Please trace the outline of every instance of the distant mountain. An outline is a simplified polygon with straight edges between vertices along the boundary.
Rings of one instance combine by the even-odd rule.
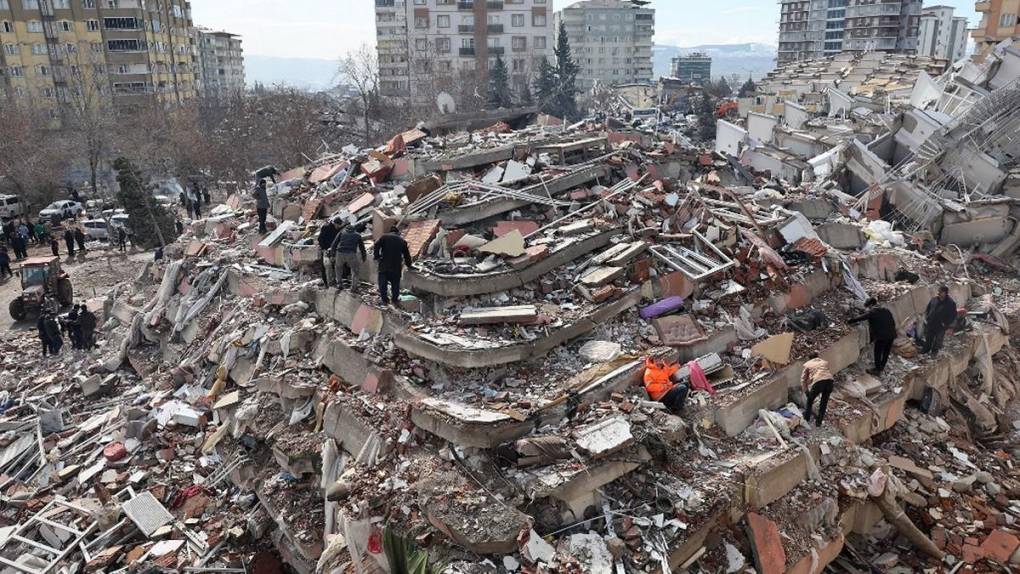
[[[337,61],[331,60],[296,58],[288,58],[254,55],[245,55],[245,69],[246,81],[249,87],[257,82],[267,86],[282,84],[292,87],[313,90],[323,90],[334,86],[337,67]]]
[[[653,48],[653,70],[656,77],[669,76],[671,60],[676,56],[696,52],[704,52],[712,58],[712,78],[737,74],[746,77],[749,73],[755,78],[760,78],[775,68],[776,47],[757,43],[746,43],[744,44],[710,45],[683,47],[658,45]]]

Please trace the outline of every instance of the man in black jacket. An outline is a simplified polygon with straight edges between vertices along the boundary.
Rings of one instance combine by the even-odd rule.
[[[936,356],[942,346],[946,330],[957,320],[957,306],[955,302],[949,295],[948,287],[941,285],[937,296],[931,299],[925,310],[925,335],[922,353],[929,353]]]
[[[400,282],[403,268],[402,263],[409,268],[412,263],[407,243],[400,235],[397,227],[393,226],[388,233],[384,234],[374,243],[374,258],[377,262],[379,293],[384,305],[399,306]],[[389,285],[390,294],[386,291]]]
[[[82,303],[79,317],[81,336],[81,348],[85,350],[90,350],[94,347],[95,341],[95,330],[97,326],[97,316]]]
[[[366,228],[365,224],[357,224],[359,225],[346,227],[343,232],[339,234],[335,241],[334,247],[335,275],[338,289],[343,289],[343,281],[346,274],[345,269],[351,273],[351,293],[358,293],[360,285],[360,266],[368,259],[362,235]],[[399,269],[396,288],[399,293]]]
[[[330,250],[338,234],[338,228],[334,220],[329,220],[320,228],[318,236],[318,243],[320,251],[320,261],[322,265],[322,278],[326,287],[331,287],[334,283],[334,277],[333,258]]]
[[[847,322],[852,325],[867,320],[869,327],[869,333],[874,345],[874,369],[867,371],[873,375],[880,376],[886,365],[897,333],[896,321],[891,311],[883,307],[878,306],[876,298],[869,298],[865,303],[866,313],[851,319]]]
[[[263,234],[267,233],[267,228],[266,223],[269,206],[269,202],[267,192],[265,180],[259,180],[253,193],[256,203],[256,208],[259,224],[259,233]]]

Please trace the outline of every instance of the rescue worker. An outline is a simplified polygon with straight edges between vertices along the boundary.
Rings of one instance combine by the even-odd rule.
[[[880,376],[887,364],[897,333],[896,321],[890,310],[884,307],[878,306],[876,298],[871,297],[864,303],[867,310],[864,314],[849,320],[848,324],[853,325],[864,321],[868,322],[870,337],[873,343],[874,361],[874,369],[868,370],[869,374]]]
[[[377,262],[379,294],[384,305],[391,305],[395,307],[399,305],[400,282],[403,268],[402,263],[410,268],[412,263],[407,243],[400,235],[397,227],[393,226],[388,233],[384,234],[375,242],[373,250],[374,258]]]
[[[334,274],[333,255],[331,251],[332,246],[338,235],[338,218],[333,218],[326,222],[320,229],[317,239],[320,252],[320,260],[322,267],[322,278],[326,287],[334,286]]]
[[[90,350],[94,348],[95,342],[95,330],[97,326],[97,316],[82,303],[79,315],[79,319],[81,334],[81,345],[84,350]]]
[[[69,227],[65,229],[63,236],[67,249],[69,257],[73,258],[75,254],[75,239],[72,231]]]
[[[929,353],[934,356],[938,354],[943,344],[945,333],[957,319],[957,304],[949,295],[948,287],[943,285],[939,289],[937,296],[930,300],[925,310],[925,335],[921,353]]]
[[[71,341],[72,349],[77,350],[81,348],[81,334],[79,318],[79,305],[74,305],[62,323],[63,330]]]
[[[367,254],[362,235],[366,228],[365,224],[361,223],[353,227],[349,226],[336,238],[334,247],[335,277],[338,289],[343,289],[343,280],[348,270],[351,276],[350,290],[354,294],[358,293],[360,285],[360,267],[367,259]],[[397,276],[396,290],[393,296],[394,303],[399,302],[399,276],[400,272],[398,269]],[[408,250],[405,242],[404,251]]]
[[[661,360],[654,360],[649,356],[645,361],[644,386],[646,391],[652,400],[663,403],[671,413],[679,416],[682,412],[690,389],[688,385],[683,383],[677,384],[670,379],[681,367],[678,363],[668,364]]]
[[[806,393],[806,403],[804,421],[809,424],[813,416],[813,408],[815,400],[820,398],[817,420],[814,426],[821,426],[826,413],[828,401],[833,389],[833,376],[830,371],[828,362],[815,353],[803,366],[801,381],[802,386]]]
[[[43,356],[58,354],[63,344],[63,340],[60,333],[60,329],[51,312],[47,310],[41,313],[37,321],[37,327],[43,348]]]
[[[264,235],[267,231],[266,222],[268,212],[269,204],[266,187],[266,183],[264,179],[260,179],[257,184],[253,194],[256,201],[256,208],[259,224],[259,233]]]

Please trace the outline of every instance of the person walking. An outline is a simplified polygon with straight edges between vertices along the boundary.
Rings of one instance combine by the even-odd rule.
[[[333,244],[339,234],[337,224],[340,218],[333,218],[328,221],[321,227],[317,238],[320,256],[320,262],[322,266],[322,279],[326,288],[334,285],[335,279],[333,260],[334,254],[332,250]]]
[[[382,300],[383,305],[399,306],[400,283],[404,264],[409,268],[412,263],[407,243],[400,235],[397,227],[393,225],[388,233],[384,234],[375,242],[373,250],[374,258],[377,262],[378,282],[379,294]],[[386,288],[389,287],[389,294]]]
[[[56,237],[51,235],[49,238],[49,242],[51,250],[53,256],[59,257],[59,242]]]
[[[367,259],[367,254],[362,235],[367,227],[363,223],[355,226],[348,226],[337,238],[335,242],[335,278],[338,289],[344,289],[343,281],[347,271],[351,274],[350,289],[353,294],[358,293],[360,288],[360,267]],[[399,302],[399,263],[398,266],[397,286],[393,296],[393,302]],[[407,250],[406,243],[403,250]]]
[[[75,304],[67,315],[62,325],[65,332],[71,342],[72,349],[77,350],[81,348],[81,335],[79,317],[79,305]]]
[[[925,312],[925,335],[921,353],[929,353],[933,356],[937,355],[942,347],[946,331],[953,325],[957,317],[957,304],[949,295],[948,287],[943,285],[939,289],[938,294],[928,302]]]
[[[16,232],[11,242],[12,248],[14,251],[16,259],[20,261],[27,258],[27,249],[26,240],[19,234]]]
[[[81,227],[77,225],[74,229],[74,237],[80,252],[83,256],[86,252],[86,237]]]
[[[802,386],[806,392],[807,397],[804,421],[809,424],[813,416],[814,401],[820,397],[816,426],[821,426],[826,415],[828,400],[833,390],[834,380],[828,362],[815,353],[803,366],[801,381]]]
[[[49,354],[52,347],[50,341],[46,326],[46,310],[40,313],[36,323],[39,338],[42,346],[42,353],[43,357],[47,357]]]
[[[95,343],[95,330],[97,326],[97,316],[82,303],[79,318],[81,333],[81,345],[84,350],[93,350]]]
[[[848,324],[853,325],[864,321],[868,321],[870,337],[873,343],[874,369],[868,370],[869,374],[880,376],[887,364],[893,344],[897,334],[896,320],[888,308],[878,306],[876,298],[870,298],[864,303],[867,311],[862,315],[849,319]]]
[[[10,266],[10,256],[6,247],[7,246],[0,246],[0,280],[3,280],[13,276],[13,273]]]
[[[63,237],[66,245],[69,257],[73,258],[75,254],[75,241],[74,234],[69,226],[64,231]]]
[[[52,355],[54,356],[58,354],[63,344],[63,340],[60,333],[60,329],[51,312],[47,310],[40,313],[37,323],[37,328],[43,348],[43,356]]]
[[[253,193],[256,201],[256,208],[259,224],[259,233],[263,234],[267,233],[266,221],[268,212],[269,204],[267,193],[265,180],[260,178]]]
[[[48,234],[45,225],[42,223],[37,221],[34,226],[35,233],[38,239],[38,244],[42,245],[48,241]]]
[[[119,251],[122,253],[126,252],[127,236],[127,232],[124,226],[118,226],[116,231],[117,235],[117,239]]]

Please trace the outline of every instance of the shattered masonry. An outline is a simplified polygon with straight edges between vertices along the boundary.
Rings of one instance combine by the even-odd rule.
[[[286,173],[272,192],[270,233],[259,237],[251,197],[233,196],[189,227],[160,264],[151,263],[93,306],[102,310],[99,352],[39,360],[35,341],[8,335],[0,344],[4,394],[0,459],[0,558],[4,572],[115,571],[138,564],[201,571],[377,572],[389,569],[385,549],[395,535],[447,564],[445,572],[713,572],[928,571],[993,572],[1020,563],[1020,478],[1016,467],[1018,358],[1009,341],[1020,323],[1017,126],[1020,121],[1020,53],[1009,47],[980,65],[962,62],[941,76],[924,60],[876,53],[791,65],[776,72],[735,121],[720,121],[716,152],[685,145],[681,127],[585,122],[565,127],[555,117],[517,130],[502,122],[478,131],[410,130],[375,150],[347,149]],[[365,224],[367,248],[393,225],[400,228],[414,258],[396,308],[380,305],[372,258],[361,268],[361,294],[321,286],[316,233],[332,217]],[[647,356],[681,363],[678,382],[702,370],[715,394],[693,390],[680,417],[647,398],[641,380]],[[938,355],[920,355],[914,340],[930,298],[945,284],[962,317]],[[893,313],[898,331],[888,369],[873,377],[868,327],[848,324],[870,295]],[[837,378],[824,426],[805,428],[800,380],[804,362],[818,352]]]

